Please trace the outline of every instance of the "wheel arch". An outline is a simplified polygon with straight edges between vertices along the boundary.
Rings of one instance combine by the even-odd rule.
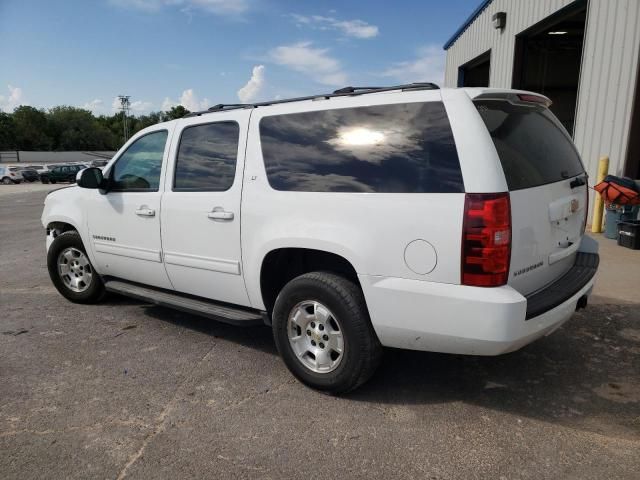
[[[361,288],[355,267],[347,258],[335,252],[319,249],[299,247],[279,247],[271,250],[264,255],[261,263],[259,281],[260,297],[269,315],[273,308],[277,295],[288,282],[297,276],[314,271],[325,271],[335,273],[349,279]]]
[[[72,230],[76,231],[80,236],[86,252],[95,268],[96,263],[93,248],[87,233],[81,226],[81,222],[71,217],[64,215],[47,215],[46,218],[43,214],[43,224],[46,230],[46,243],[47,251],[57,235],[64,232]]]

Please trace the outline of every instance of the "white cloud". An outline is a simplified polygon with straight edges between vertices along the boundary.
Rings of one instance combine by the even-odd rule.
[[[153,103],[148,101],[133,101],[135,102],[131,102],[130,108],[131,112],[136,113],[147,113],[153,109]]]
[[[135,100],[137,101],[131,101],[129,108],[131,114],[141,114],[148,113],[153,110],[154,105],[153,102],[147,101]],[[121,103],[118,97],[114,97],[111,107],[113,112],[120,111]]]
[[[347,75],[343,72],[339,61],[328,55],[328,49],[314,48],[310,42],[300,42],[295,44],[276,47],[270,51],[268,57],[275,63],[289,68],[309,76],[320,83],[333,86],[344,86],[347,82]]]
[[[162,111],[167,111],[171,109],[173,107],[177,105],[177,103],[169,98],[170,97],[165,97],[165,98],[162,103],[161,108]]]
[[[257,98],[264,86],[265,82],[264,73],[265,69],[264,65],[258,65],[253,67],[251,78],[249,80],[243,87],[239,89],[237,93],[239,100],[243,103],[248,103],[253,101]]]
[[[199,100],[193,89],[186,89],[182,94],[179,103],[192,112],[207,109],[210,105],[210,101],[206,98]]]
[[[329,17],[317,15],[308,16],[296,14],[291,14],[290,16],[298,26],[307,26],[314,29],[321,30],[338,30],[347,36],[362,39],[367,39],[375,37],[379,34],[379,28],[364,21],[359,19],[349,20],[340,20],[334,17]]]
[[[249,7],[249,0],[110,0],[111,4],[121,7],[140,10],[147,12],[156,12],[164,8],[172,7],[178,8],[189,16],[192,10],[198,10],[217,15],[225,15],[230,16],[239,15],[246,12]]]
[[[210,105],[210,101],[207,97],[200,100],[192,88],[183,91],[178,101],[174,100],[166,96],[161,105],[161,110],[164,111],[170,110],[173,106],[181,105],[191,112],[203,110],[207,109]]]
[[[23,99],[23,95],[21,87],[14,87],[11,85],[7,85],[7,86],[10,95],[6,96],[0,95],[0,110],[10,112],[16,107],[20,105],[26,105],[27,103]]]
[[[199,8],[214,14],[223,15],[238,15],[247,11],[249,7],[247,0],[185,0],[184,3],[194,8]]]
[[[114,97],[112,104],[112,109],[114,112],[119,110],[121,105],[120,99],[118,97]]]
[[[433,45],[429,45],[419,49],[416,56],[413,60],[405,61],[396,63],[382,73],[383,76],[392,77],[403,83],[420,82],[433,82],[441,85],[444,80],[445,58],[446,52],[440,47]]]
[[[81,108],[88,110],[95,113],[102,110],[104,105],[104,102],[100,99],[95,99],[87,103],[83,104]]]

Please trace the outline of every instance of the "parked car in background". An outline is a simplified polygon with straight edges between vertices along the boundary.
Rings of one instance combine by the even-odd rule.
[[[0,166],[0,180],[4,185],[13,184],[18,184],[22,182],[23,178],[18,167],[6,166]]]
[[[34,165],[27,168],[30,168],[35,169],[39,175],[40,175],[45,172],[49,171],[50,168],[53,168],[54,165]]]
[[[25,182],[34,182],[38,180],[40,176],[36,170],[30,167],[25,167],[20,169],[20,172]]]
[[[41,174],[40,179],[42,183],[47,183],[68,182],[75,183],[76,175],[80,170],[87,168],[86,165],[57,165],[48,171]]]
[[[107,159],[93,159],[90,165],[92,167],[102,168],[108,164],[109,160]]]

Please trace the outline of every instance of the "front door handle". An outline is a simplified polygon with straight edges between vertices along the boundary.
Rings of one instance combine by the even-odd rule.
[[[135,210],[136,215],[141,216],[151,217],[155,216],[155,210],[149,208],[145,206],[142,206]]]
[[[225,211],[219,207],[217,207],[207,214],[208,218],[212,219],[221,220],[225,220],[229,221],[234,219],[234,213],[232,212]]]

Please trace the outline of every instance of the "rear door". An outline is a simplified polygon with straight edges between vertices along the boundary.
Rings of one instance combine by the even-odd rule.
[[[473,101],[491,136],[501,163],[510,193],[512,221],[512,245],[509,284],[524,295],[534,292],[553,282],[572,266],[585,228],[587,205],[587,188],[585,171],[579,156],[568,133],[546,106],[536,101],[535,97],[529,96],[533,101],[519,101],[515,94],[508,99],[490,98],[477,98]]]
[[[165,193],[162,200],[161,230],[166,270],[175,289],[181,292],[240,305],[250,305],[244,282],[241,259],[240,230],[240,206],[247,128],[250,110],[235,110],[207,116],[190,118],[180,122],[176,128],[174,144],[169,155],[172,161],[166,180]]]

